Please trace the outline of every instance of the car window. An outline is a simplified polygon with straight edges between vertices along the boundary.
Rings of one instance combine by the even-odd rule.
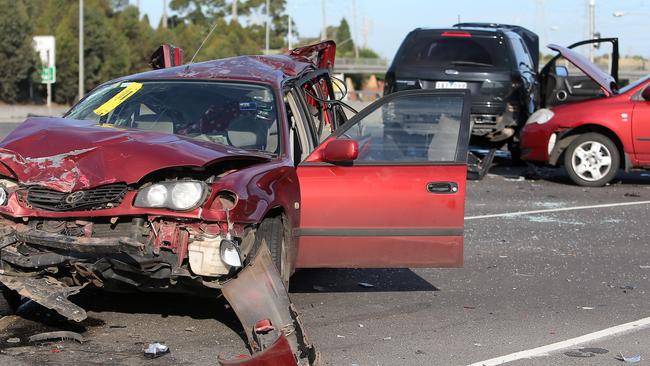
[[[408,163],[429,162],[449,162],[456,161],[456,152],[459,141],[459,135],[463,105],[463,96],[439,96],[427,95],[398,97],[384,104],[351,126],[343,133],[343,137],[355,139],[359,144],[359,156],[354,163],[373,162]]]
[[[129,128],[175,134],[245,149],[279,153],[280,141],[275,99],[270,88],[254,84],[217,82],[157,81],[134,81],[113,83],[96,90],[74,107],[65,117],[75,119],[96,121],[101,124],[121,128]]]
[[[396,67],[415,67],[419,66],[438,67],[472,67],[481,66],[495,68],[507,68],[510,63],[506,46],[501,38],[496,36],[469,36],[465,37],[451,36],[444,36],[439,32],[419,32],[407,38],[398,53],[395,63]]]

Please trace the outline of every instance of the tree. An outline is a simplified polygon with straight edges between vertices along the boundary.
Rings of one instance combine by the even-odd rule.
[[[0,13],[5,15],[0,16],[0,98],[8,103],[26,99],[31,82],[37,78],[37,70],[40,65],[39,59],[33,47],[31,32],[33,24],[28,15],[28,9],[24,0],[0,0]]]
[[[353,55],[354,48],[354,44],[348,23],[343,17],[336,31],[335,36],[335,41],[337,45],[337,53],[344,57],[349,57]]]

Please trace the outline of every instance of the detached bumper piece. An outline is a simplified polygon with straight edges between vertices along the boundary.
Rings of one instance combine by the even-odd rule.
[[[245,331],[253,355],[249,357],[245,356],[229,360],[219,359],[219,363],[223,366],[235,365],[254,366],[320,365],[320,356],[316,351],[305,335],[301,321],[294,307],[290,302],[287,291],[277,270],[272,261],[268,248],[263,244],[253,260],[234,278],[228,281],[221,290],[238,317]]]
[[[467,178],[471,180],[482,180],[489,170],[491,166],[496,153],[496,149],[492,148],[483,158],[479,158],[477,155],[472,152],[468,152],[468,173]]]

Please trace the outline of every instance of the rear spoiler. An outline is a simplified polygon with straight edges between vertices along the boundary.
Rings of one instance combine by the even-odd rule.
[[[336,45],[333,40],[323,41],[323,42],[302,47],[293,49],[288,52],[288,55],[293,58],[305,58],[315,65],[316,67],[321,68],[332,69],[334,65],[336,49]]]

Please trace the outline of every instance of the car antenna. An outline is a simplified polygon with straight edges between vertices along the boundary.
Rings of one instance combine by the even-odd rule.
[[[190,66],[193,62],[195,58],[198,54],[204,45],[207,40],[211,35],[215,29],[218,23],[218,22],[215,21],[215,23],[208,34],[206,36],[203,40],[199,47],[194,54],[187,65],[186,66],[185,71],[188,71]]]

